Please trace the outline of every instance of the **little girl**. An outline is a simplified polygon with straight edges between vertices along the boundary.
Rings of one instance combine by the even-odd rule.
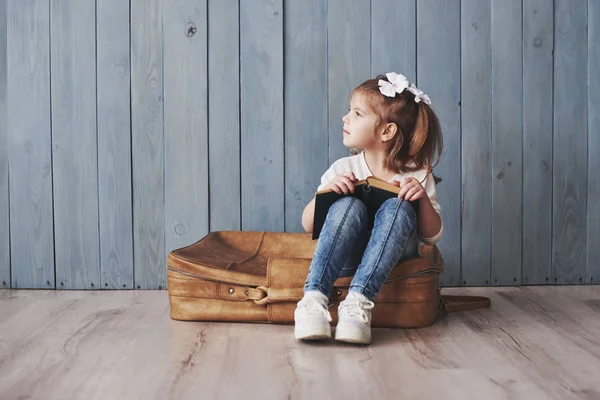
[[[439,121],[432,109],[429,97],[402,75],[391,72],[366,81],[354,89],[350,96],[350,110],[343,118],[343,144],[351,149],[354,155],[336,160],[323,175],[318,190],[332,189],[339,194],[354,192],[354,182],[373,175],[400,187],[399,197],[386,200],[372,217],[362,201],[352,196],[343,196],[331,206],[320,234],[304,288],[304,295],[295,308],[295,339],[330,339],[332,318],[328,310],[329,296],[338,277],[354,276],[345,299],[339,306],[335,340],[353,343],[371,343],[371,310],[380,289],[394,266],[401,260],[419,255],[419,243],[435,244],[440,240],[443,230],[436,190],[436,179],[432,173],[434,157],[439,161],[442,149],[442,137]],[[303,226],[308,233],[313,231],[314,199],[305,208],[302,218]]]

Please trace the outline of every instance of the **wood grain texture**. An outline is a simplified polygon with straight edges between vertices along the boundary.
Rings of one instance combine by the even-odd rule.
[[[0,0],[0,289],[5,288],[10,288],[10,250],[9,197],[9,146],[7,112],[8,103],[7,90],[7,0]]]
[[[54,245],[52,195],[52,171],[50,105],[50,13],[48,1],[34,1],[8,0],[7,15],[7,71],[8,75],[7,92],[8,99],[9,165],[11,268],[11,283],[13,288],[55,288]]]
[[[101,274],[101,289],[133,289],[133,230],[131,151],[131,94],[130,45],[129,47],[130,27],[129,3],[118,0],[98,0],[96,12],[97,20],[97,93],[98,145],[98,189]]]
[[[491,39],[491,0],[462,0],[461,5],[461,73],[461,179],[462,189],[461,224],[462,228],[461,247],[461,273],[464,285],[490,285],[491,263],[491,216],[492,198],[491,169],[491,147],[492,111],[491,93],[492,88]],[[460,283],[456,280],[447,282],[451,285]]]
[[[146,289],[166,287],[166,269],[164,197],[164,155],[163,96],[163,47],[161,23],[162,7],[162,0],[131,0],[131,63],[132,155],[133,201],[134,287]]]
[[[89,399],[142,399],[243,398],[278,399],[311,399],[364,398],[365,392],[374,398],[479,399],[595,399],[600,397],[600,342],[600,286],[538,286],[534,287],[456,288],[442,290],[447,294],[467,294],[489,296],[492,302],[492,308],[446,315],[429,327],[418,329],[373,329],[373,340],[369,346],[357,346],[334,341],[306,343],[294,340],[293,326],[241,323],[182,322],[170,320],[168,299],[164,291],[0,291],[0,390],[3,400],[84,398]]]
[[[416,0],[376,0],[371,2],[371,74],[374,78],[377,74],[383,74],[392,71],[405,75],[411,83],[416,81],[416,44],[417,40],[416,33]]]
[[[600,173],[600,125],[600,75],[594,71],[600,71],[600,5],[597,1],[591,0],[588,4],[588,71],[593,71],[588,76],[588,175],[587,212],[587,272],[585,283],[596,283],[600,282],[600,242]]]
[[[284,194],[283,73],[283,0],[258,0],[251,2],[240,2],[240,92],[241,160],[242,230],[284,231]]]
[[[208,106],[209,158],[209,198],[210,230],[241,230],[241,188],[240,143],[240,42],[239,0],[208,0]]]
[[[350,156],[349,149],[343,144],[343,125],[342,118],[350,108],[350,100],[349,96],[352,89],[371,77],[371,23],[369,18],[371,1],[367,0],[328,0],[328,44],[327,48],[328,70],[328,115],[329,151],[328,166],[340,158]]]
[[[318,0],[299,2],[287,2],[284,9],[285,33],[284,41],[285,77],[284,103],[285,115],[285,205],[286,224],[285,229],[288,232],[305,232],[302,226],[302,213],[307,204],[313,199],[322,174],[328,169],[327,96],[327,3]]]
[[[164,143],[165,151],[165,235],[167,252],[192,244],[209,233],[209,176],[207,104],[208,100],[207,31],[207,0],[199,1],[194,0],[182,1],[163,1],[163,40],[170,45],[164,47],[164,130],[166,138]]]
[[[95,0],[86,0],[71,2],[52,0],[50,4],[51,14],[51,99],[53,190],[56,276],[57,289],[88,289],[100,287],[98,196],[98,174],[96,116],[96,91]]]
[[[600,279],[600,166],[600,93],[599,6],[594,0],[330,0],[326,1],[152,0],[84,0],[77,2],[0,0],[0,288],[164,289],[167,251],[197,241],[210,232],[221,230],[253,230],[302,232],[301,212],[314,195],[320,176],[337,159],[350,155],[343,141],[341,117],[348,111],[350,91],[369,77],[391,71],[401,72],[429,94],[442,125],[446,149],[434,173],[444,180],[437,186],[445,232],[439,246],[447,267],[440,280],[444,286],[597,283]]]
[[[456,285],[461,275],[460,266],[461,236],[461,165],[460,124],[460,4],[458,0],[446,1],[442,3],[434,0],[417,1],[417,86],[431,98],[432,107],[440,120],[444,141],[444,150],[439,164],[435,169],[435,175],[444,180],[437,185],[437,189],[444,228],[443,236],[438,245],[445,261],[445,270],[440,279],[443,285]]]
[[[504,1],[500,0],[492,0],[492,73],[492,200],[492,255],[491,284],[496,285],[512,285],[521,283],[522,213],[522,153],[523,131],[523,90],[520,84],[515,85],[507,84],[516,78],[518,82],[522,82],[523,67],[522,36],[522,17],[521,0]]]
[[[552,83],[553,69],[554,29],[553,25],[554,13],[552,0],[523,1],[523,151],[523,219],[522,283],[527,284],[539,284],[548,283],[551,274],[552,240],[552,135],[553,114],[552,95],[553,87]]]
[[[586,276],[587,212],[587,168],[588,140],[587,95],[588,66],[587,23],[587,1],[579,0],[573,1],[555,0],[554,102],[553,195],[552,281],[559,284],[581,283]],[[566,93],[578,93],[582,95],[567,96]]]

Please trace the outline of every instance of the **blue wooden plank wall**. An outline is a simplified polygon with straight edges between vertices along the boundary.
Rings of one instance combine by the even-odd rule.
[[[256,230],[302,232],[301,213],[319,185],[319,178],[333,161],[350,154],[342,144],[341,129],[350,90],[365,79],[390,71],[401,72],[429,94],[442,123],[446,147],[436,171],[446,233],[439,245],[447,265],[441,281],[446,286],[464,286],[597,283],[600,278],[600,9],[598,0],[184,0],[0,0],[0,287],[75,289],[165,289],[165,255],[216,230]]]

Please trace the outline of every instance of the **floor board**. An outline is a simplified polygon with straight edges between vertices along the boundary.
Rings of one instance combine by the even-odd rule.
[[[358,346],[334,342],[306,343],[294,341],[293,326],[261,324],[182,322],[169,319],[167,291],[76,291],[0,290],[0,399],[228,399],[232,398],[265,399],[413,398],[459,399],[470,398],[495,399],[600,399],[600,286],[524,286],[520,287],[445,288],[442,293],[484,295],[492,298],[492,308],[447,315],[430,327],[421,329],[374,329],[371,346]]]

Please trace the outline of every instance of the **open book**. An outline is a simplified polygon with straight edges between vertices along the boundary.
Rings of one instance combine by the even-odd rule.
[[[354,193],[351,192],[347,195],[343,193],[338,194],[332,189],[317,191],[315,198],[315,207],[312,240],[317,239],[325,222],[329,209],[340,197],[353,196],[363,201],[368,209],[370,217],[370,224],[372,225],[375,214],[384,201],[390,198],[399,196],[400,188],[374,176],[370,176],[364,179],[354,182],[355,189]],[[416,201],[411,203],[415,208],[419,202]]]

